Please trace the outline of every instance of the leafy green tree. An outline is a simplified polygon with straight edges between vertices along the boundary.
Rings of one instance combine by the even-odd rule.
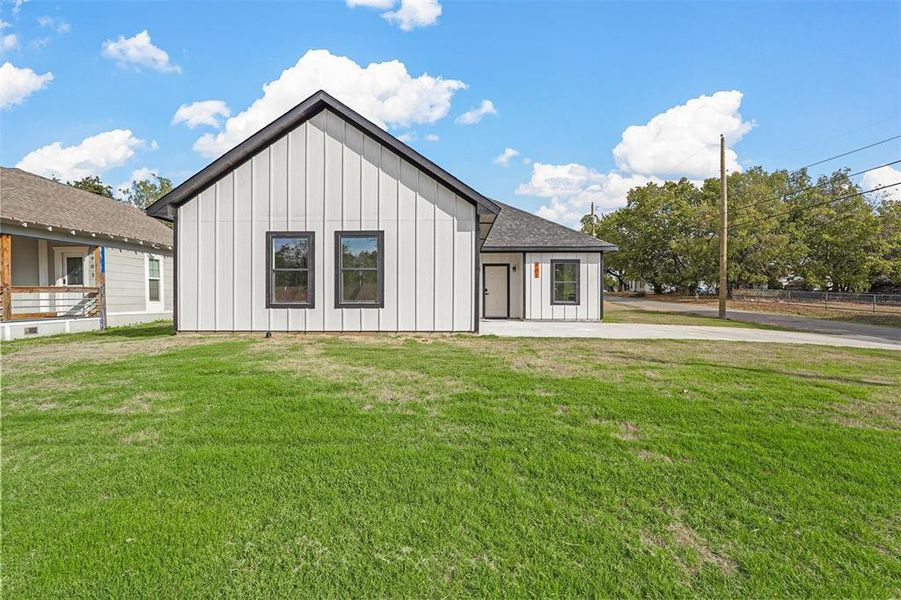
[[[858,195],[861,189],[851,181],[847,169],[835,172],[829,177],[821,176],[813,189],[807,190],[791,204],[796,211],[794,219],[796,228],[804,243],[804,254],[798,265],[798,274],[808,287],[839,291],[864,291],[870,289],[872,273],[878,270],[880,254],[882,247],[879,228],[879,220],[873,208],[862,195]]]
[[[885,289],[892,290],[901,289],[901,201],[883,197],[877,208],[877,216],[879,223],[879,235],[881,247],[880,254],[876,261],[875,270],[871,285],[874,290]]]
[[[122,201],[142,209],[148,206],[170,191],[173,187],[170,179],[153,174],[151,178],[132,182],[130,187],[121,189]]]
[[[113,198],[113,190],[111,186],[104,183],[99,176],[87,176],[83,178],[75,181],[67,182],[68,185],[86,191],[110,198]]]

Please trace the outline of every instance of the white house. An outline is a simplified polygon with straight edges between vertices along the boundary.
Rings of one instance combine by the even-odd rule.
[[[175,322],[178,331],[478,331],[480,318],[599,320],[602,316],[602,285],[603,253],[617,249],[612,245],[487,198],[325,92],[318,92],[203,169],[147,209],[151,216],[175,222]]]
[[[28,336],[90,330],[102,327],[171,318],[173,302],[172,230],[134,207],[17,169],[0,168],[0,339],[7,340]]]

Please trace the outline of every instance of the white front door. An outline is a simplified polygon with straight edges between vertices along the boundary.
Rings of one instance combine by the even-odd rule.
[[[484,318],[509,318],[509,265],[505,264],[497,265],[485,264],[484,269],[484,287],[483,291],[484,303]]]

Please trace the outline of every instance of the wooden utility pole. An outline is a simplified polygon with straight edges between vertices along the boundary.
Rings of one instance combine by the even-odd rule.
[[[725,139],[721,133],[720,140],[720,182],[721,186],[720,195],[720,235],[719,278],[719,306],[718,315],[721,319],[726,317],[727,281],[727,244],[728,232],[727,187],[725,157]]]
[[[593,201],[591,204],[591,236],[594,237],[596,232],[595,209],[595,205]]]

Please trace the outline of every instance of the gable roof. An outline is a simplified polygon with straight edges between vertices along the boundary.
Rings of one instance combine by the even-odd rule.
[[[543,251],[547,252],[560,251],[606,252],[619,250],[616,246],[604,241],[495,200],[494,202],[501,208],[482,246],[481,251]]]
[[[323,110],[328,108],[389,148],[483,210],[492,213],[499,212],[496,204],[387,132],[324,91],[320,90],[245,140],[151,205],[146,210],[151,216],[172,221],[168,206],[176,207],[194,197],[221,177],[249,159],[259,151]]]
[[[15,168],[0,167],[0,218],[16,223],[34,224],[85,233],[126,239],[171,248],[173,241],[172,231],[164,224],[148,216],[140,209],[107,197],[92,193]]]

